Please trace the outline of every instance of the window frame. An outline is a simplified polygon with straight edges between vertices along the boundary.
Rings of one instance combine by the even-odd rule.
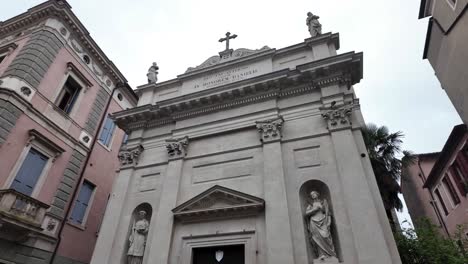
[[[88,219],[89,214],[91,209],[93,205],[94,199],[97,189],[97,185],[86,179],[84,179],[81,183],[77,193],[77,195],[74,200],[72,205],[72,209],[69,214],[67,218],[67,223],[71,224],[70,225],[78,227],[82,229],[86,229],[86,226]],[[92,186],[93,187],[85,213],[82,220],[81,224],[76,222],[71,219],[74,209],[76,205],[76,202],[83,186],[85,182]]]
[[[0,52],[0,58],[4,58],[0,60],[0,65],[3,63],[8,56],[8,52],[2,52],[4,53]]]
[[[87,87],[76,74],[72,71],[68,71],[64,76],[57,89],[54,98],[54,100],[51,100],[54,106],[57,110],[59,112],[64,115],[66,115],[70,117],[74,117],[76,114],[80,106],[81,99],[83,98],[83,94],[87,91]],[[69,78],[72,78],[74,82],[75,82],[81,87],[74,101],[72,108],[69,112],[67,112],[58,107],[58,104],[59,98],[63,90],[66,83]]]
[[[446,217],[447,216],[448,216],[450,212],[449,212],[447,207],[445,203],[441,193],[440,192],[439,188],[438,187],[434,189],[434,193],[437,198],[439,206],[440,207],[442,207],[442,211],[444,211]]]
[[[462,197],[467,195],[468,193],[467,186],[465,187],[468,183],[465,182],[465,176],[463,171],[460,165],[459,165],[457,161],[455,161],[452,165],[449,170],[451,175],[457,186],[459,192]]]
[[[449,198],[450,203],[452,207],[453,208],[457,207],[461,202],[457,192],[453,185],[449,176],[449,174],[445,174],[445,175],[441,180],[441,182],[447,197]]]
[[[56,155],[55,153],[42,144],[36,141],[32,141],[32,142],[24,147],[8,177],[4,185],[4,189],[9,189],[12,185],[15,178],[26,158],[31,149],[32,148],[43,155],[47,157],[48,159],[34,187],[30,197],[37,198],[44,184],[53,162]]]
[[[113,143],[114,137],[115,139],[116,129],[117,127],[115,123],[110,117],[110,113],[107,113],[106,118],[103,123],[100,129],[100,131],[98,135],[98,139],[97,141],[104,147],[108,150],[110,151]],[[107,120],[111,120],[112,124],[113,124],[112,129],[112,133],[111,131],[110,137],[108,141],[108,145],[101,141],[101,134],[103,133],[105,125],[107,124]]]

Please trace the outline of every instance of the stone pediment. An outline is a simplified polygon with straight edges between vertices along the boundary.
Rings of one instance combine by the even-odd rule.
[[[206,68],[226,62],[234,60],[256,54],[271,50],[272,49],[267,46],[265,46],[260,49],[253,50],[249,49],[242,48],[234,50],[235,51],[229,50],[233,53],[229,55],[231,56],[226,56],[216,55],[211,57],[206,60],[201,64],[199,66],[193,67],[189,67],[186,71],[185,73],[189,73],[198,70]]]
[[[265,203],[263,199],[224,187],[216,185],[196,196],[180,205],[172,210],[175,218],[185,222],[202,221],[206,221],[214,219],[238,217],[256,215],[264,209]]]

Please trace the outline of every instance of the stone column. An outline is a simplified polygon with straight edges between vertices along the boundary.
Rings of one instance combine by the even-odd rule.
[[[353,104],[345,104],[341,103],[332,107],[322,108],[322,116],[327,122],[332,141],[337,164],[338,173],[342,187],[345,204],[350,221],[354,244],[358,259],[356,263],[363,264],[371,264],[375,263],[384,264],[391,264],[392,260],[385,239],[385,235],[378,218],[377,209],[372,198],[372,195],[361,160],[362,158],[358,150],[354,136],[351,129],[351,116],[357,105]],[[353,260],[343,259],[346,263]]]
[[[275,264],[294,263],[293,249],[290,222],[287,201],[285,182],[282,157],[281,140],[281,130],[284,122],[283,118],[280,116],[277,118],[265,121],[256,122],[257,127],[263,144],[264,166],[264,185],[265,205],[266,239],[267,251],[266,253],[267,259],[266,263]]]
[[[121,252],[111,252],[116,249],[112,246],[116,240],[117,232],[123,208],[126,200],[129,184],[134,172],[134,166],[138,163],[138,159],[144,149],[140,144],[139,146],[134,147],[129,151],[123,150],[119,153],[119,157],[122,167],[114,183],[111,194],[102,223],[102,224],[91,261],[91,264],[111,263],[111,253],[116,258],[121,257]]]
[[[186,152],[188,144],[188,137],[174,140],[167,140],[166,146],[168,153],[168,159],[169,161],[164,179],[160,201],[160,205],[155,219],[151,222],[155,224],[152,240],[149,248],[145,249],[146,254],[145,258],[148,259],[148,263],[168,263],[170,249],[172,242],[172,236],[174,219],[172,209],[176,207],[179,188],[183,165],[183,160],[186,155]]]

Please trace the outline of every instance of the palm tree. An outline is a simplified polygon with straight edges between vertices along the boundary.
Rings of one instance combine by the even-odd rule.
[[[402,151],[401,147],[403,135],[403,133],[399,131],[394,133],[390,133],[387,127],[383,126],[378,127],[374,124],[369,124],[362,130],[363,134],[364,140],[375,176],[388,218],[393,228],[396,226],[391,215],[392,210],[395,209],[401,211],[403,207],[402,202],[398,196],[401,191],[399,182],[403,168],[414,162],[414,156],[408,151]],[[404,155],[401,159],[397,157]]]

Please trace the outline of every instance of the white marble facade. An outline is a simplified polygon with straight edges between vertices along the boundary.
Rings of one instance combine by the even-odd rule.
[[[151,82],[139,87],[137,91],[140,96],[139,106],[113,115],[120,127],[131,132],[127,148],[140,150],[137,156],[127,155],[114,186],[91,264],[126,264],[129,244],[128,238],[135,222],[135,212],[146,210],[149,226],[142,264],[191,264],[193,248],[227,245],[245,245],[245,264],[326,263],[365,264],[380,264],[401,263],[385,213],[360,131],[364,123],[352,85],[362,80],[363,54],[351,52],[338,54],[339,34],[326,33],[282,49],[230,50],[228,55],[212,57],[199,66],[190,68],[175,79],[160,83]],[[309,200],[309,194],[314,191],[320,194],[319,208],[326,198],[326,207],[330,212],[330,232],[337,258],[317,259],[309,233],[305,207],[315,204]]]

